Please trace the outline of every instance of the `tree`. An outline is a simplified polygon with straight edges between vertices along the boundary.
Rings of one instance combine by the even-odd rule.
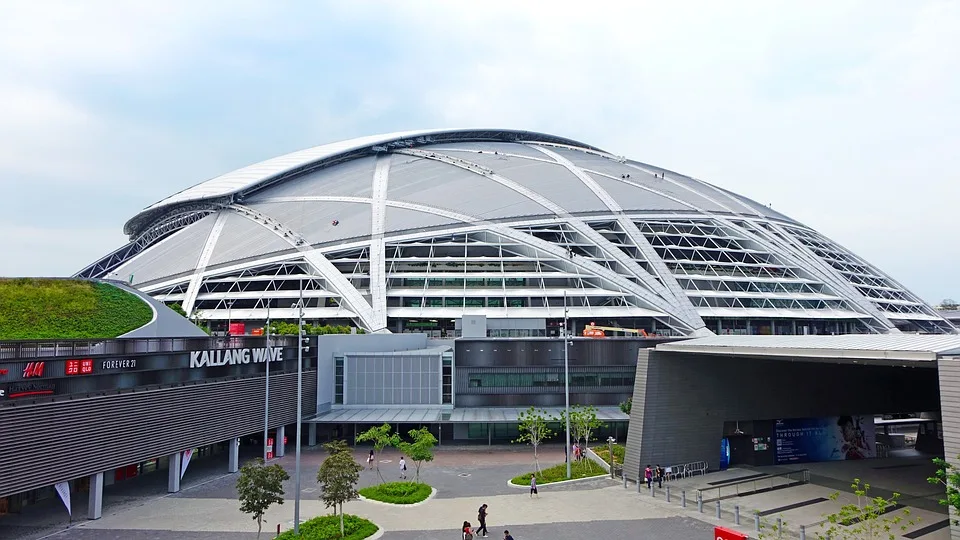
[[[279,464],[275,464],[267,466],[261,457],[241,467],[237,485],[241,512],[251,514],[253,519],[257,521],[258,527],[258,540],[262,530],[263,518],[266,511],[274,504],[283,504],[284,500],[283,482],[289,480],[290,476]]]
[[[514,442],[525,442],[529,444],[533,447],[536,473],[542,475],[542,471],[538,459],[538,448],[541,443],[552,436],[553,432],[547,423],[558,420],[554,417],[547,415],[546,411],[531,406],[527,411],[520,413],[518,418],[520,435]]]
[[[419,483],[419,473],[423,462],[428,462],[434,460],[434,455],[432,451],[433,447],[437,444],[437,440],[430,432],[428,428],[422,427],[423,428],[410,430],[408,433],[412,442],[400,441],[398,445],[399,450],[410,457],[415,463],[416,467],[415,474],[415,480]]]
[[[387,422],[380,426],[375,426],[356,436],[356,442],[372,442],[375,452],[376,470],[382,484],[384,481],[379,466],[381,452],[385,447],[398,445],[400,441],[399,435],[392,432],[392,427]]]
[[[927,479],[931,484],[940,485],[945,489],[946,494],[945,498],[940,499],[940,504],[952,508],[958,513],[960,513],[960,471],[953,465],[940,458],[933,459],[938,468],[934,476]],[[960,520],[952,519],[952,523],[956,525],[960,525]]]
[[[585,406],[575,405],[570,411],[571,428],[572,434],[575,440],[583,439],[586,447],[588,447],[594,430],[600,428],[603,424],[597,417],[597,409],[592,406]]]
[[[631,413],[632,407],[632,398],[631,398],[626,401],[620,403],[619,406],[622,412],[628,415]]]
[[[901,494],[893,493],[890,499],[879,496],[869,496],[870,485],[855,478],[851,487],[857,498],[857,502],[843,505],[838,512],[828,515],[821,526],[826,529],[817,535],[818,539],[847,540],[893,540],[904,532],[908,526],[913,525],[916,521],[904,519],[910,513],[908,509],[903,509],[903,514],[892,517],[885,512],[897,504]],[[839,497],[839,493],[833,493],[830,498],[836,501]]]
[[[333,507],[335,516],[339,505],[340,525],[340,535],[344,536],[343,504],[358,497],[356,488],[363,466],[356,462],[346,442],[342,440],[337,440],[323,445],[330,454],[322,463],[317,474],[317,481],[320,485],[321,497],[327,508]]]
[[[945,310],[954,310],[960,308],[960,304],[955,300],[947,298],[941,301],[938,307]]]

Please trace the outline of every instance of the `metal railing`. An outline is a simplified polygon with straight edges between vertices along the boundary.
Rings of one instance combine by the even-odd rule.
[[[266,347],[266,336],[235,336],[234,337],[184,338],[144,338],[84,340],[16,341],[0,342],[0,361],[40,358],[107,356],[168,352],[173,353],[203,350],[262,347]],[[271,336],[271,347],[296,347],[296,336]]]
[[[737,481],[735,480],[721,485],[704,488],[697,488],[697,495],[705,501],[720,500],[727,498],[734,497],[793,486],[793,485],[810,483],[810,472],[807,468],[781,473]],[[716,490],[716,497],[712,498],[706,497]],[[725,496],[723,490],[727,490]]]

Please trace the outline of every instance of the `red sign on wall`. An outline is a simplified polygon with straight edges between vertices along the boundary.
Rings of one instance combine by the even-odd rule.
[[[233,336],[241,336],[245,334],[245,323],[241,322],[237,323],[229,323],[229,334]]]
[[[65,374],[69,376],[72,375],[84,375],[93,373],[93,359],[80,359],[78,360],[67,360],[65,367]]]
[[[42,362],[28,362],[22,374],[23,378],[27,378],[42,377],[44,372],[45,362],[41,361]]]
[[[748,540],[748,536],[746,534],[736,531],[722,527],[715,527],[714,536],[716,540]]]

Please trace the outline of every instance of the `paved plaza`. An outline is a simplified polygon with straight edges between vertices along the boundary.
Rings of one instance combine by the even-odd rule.
[[[831,502],[808,503],[812,500],[828,497],[835,487],[812,484],[722,501],[722,518],[715,518],[715,501],[709,501],[703,514],[697,512],[694,496],[695,489],[757,474],[757,470],[735,469],[671,483],[674,495],[668,504],[662,491],[656,497],[605,477],[541,487],[541,498],[530,499],[527,490],[509,487],[506,480],[532,468],[532,452],[521,446],[491,447],[441,447],[434,462],[423,465],[421,479],[438,489],[435,497],[423,504],[405,507],[367,501],[354,501],[345,505],[346,512],[369,518],[382,528],[384,540],[444,540],[458,538],[458,527],[465,519],[476,525],[476,509],[483,503],[489,504],[489,537],[499,539],[506,528],[518,539],[647,538],[661,540],[691,540],[710,537],[714,523],[733,528],[733,504],[741,505],[742,531],[752,532],[752,511],[764,511],[767,524],[782,516],[791,525],[808,524],[808,531],[831,510]],[[0,517],[0,540],[45,538],[61,540],[128,539],[240,540],[256,538],[256,526],[249,516],[239,513],[235,487],[236,475],[223,475],[225,457],[215,456],[190,466],[180,493],[165,495],[165,472],[106,490],[103,518],[92,522],[81,518],[86,501],[74,500],[78,520],[70,524],[58,500],[23,515]],[[315,474],[326,453],[318,447],[304,451],[301,466],[301,519],[329,513],[319,498]],[[949,537],[948,529],[925,530],[946,518],[926,503],[912,509],[922,521],[909,529],[909,539],[936,540]],[[285,530],[293,526],[293,500],[269,510],[262,538],[271,538],[278,524]],[[863,474],[869,466],[879,474],[909,474],[919,461],[887,464],[878,460],[858,466]],[[380,471],[386,481],[398,480],[398,451],[388,449],[381,458]],[[543,466],[563,461],[563,448],[549,447],[540,454]],[[379,482],[376,471],[363,470],[360,487]],[[276,461],[294,474],[294,459],[290,454]],[[838,466],[824,463],[816,470],[819,479]],[[686,489],[689,503],[686,509],[679,507],[679,493]],[[358,462],[365,462],[366,449],[355,452]],[[288,496],[295,490],[293,478],[285,485]],[[785,537],[797,537],[795,526]],[[841,493],[841,501],[849,501],[849,495]],[[839,470],[840,476],[853,471]]]

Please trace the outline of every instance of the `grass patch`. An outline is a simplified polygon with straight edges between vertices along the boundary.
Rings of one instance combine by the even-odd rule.
[[[585,459],[578,463],[573,463],[571,469],[571,479],[585,478],[609,474],[601,466],[588,459]],[[541,470],[543,471],[537,475],[537,483],[540,485],[567,480],[566,473],[566,464],[561,464]],[[534,473],[523,474],[512,479],[512,483],[519,485],[529,485],[531,477]]]
[[[621,465],[624,463],[625,451],[625,445],[613,444],[613,451],[616,463]],[[609,451],[607,446],[600,446],[591,449],[595,453],[610,466]]]
[[[278,540],[292,540],[296,539],[309,540],[331,540],[335,539],[350,540],[360,540],[370,537],[379,530],[378,526],[366,519],[353,515],[344,514],[344,536],[340,536],[340,518],[336,515],[321,516],[311,519],[300,524],[300,535],[295,535],[293,530],[289,529],[275,538]]]
[[[77,339],[113,338],[145,325],[152,319],[152,308],[137,296],[110,285],[80,280],[58,279],[19,278],[15,279],[0,279],[0,340]]]
[[[390,482],[360,489],[359,493],[363,496],[369,499],[394,504],[412,504],[426,500],[432,494],[432,488],[428,484],[413,482]]]

